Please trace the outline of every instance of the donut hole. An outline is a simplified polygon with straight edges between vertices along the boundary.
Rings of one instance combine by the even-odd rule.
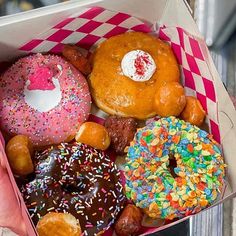
[[[171,174],[173,178],[175,178],[179,176],[177,175],[176,174],[174,170],[177,166],[177,163],[175,158],[173,157],[175,156],[170,156],[169,161],[169,171]]]
[[[89,180],[85,178],[81,177],[73,179],[70,178],[65,180],[64,180],[62,185],[61,186],[64,192],[69,193],[78,192],[79,194],[83,194],[87,193],[90,186],[91,185]]]
[[[66,184],[68,185],[63,185],[62,187],[65,192],[67,193],[71,193],[80,191],[80,190],[76,185],[70,184],[71,185]]]

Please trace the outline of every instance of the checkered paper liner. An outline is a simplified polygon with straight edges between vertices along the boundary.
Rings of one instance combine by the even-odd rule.
[[[41,52],[60,53],[64,44],[75,44],[84,49],[84,52],[93,51],[96,45],[97,45],[106,39],[112,36],[127,32],[128,31],[135,31],[150,32],[150,26],[133,17],[129,15],[124,13],[120,13],[109,11],[99,7],[92,7],[94,8],[87,9],[83,12],[72,16],[62,21],[50,29],[25,44],[18,49],[25,51],[34,53]]]
[[[217,99],[214,84],[214,79],[209,69],[208,64],[207,47],[203,39],[196,38],[191,35],[183,29],[178,27],[161,27],[159,31],[159,38],[166,41],[170,43],[171,47],[174,52],[180,66],[182,74],[183,83],[187,95],[192,95],[198,98],[203,107],[207,114],[207,118],[206,120],[209,126],[210,131],[213,135],[216,141],[220,142],[220,134],[219,127],[218,112]]]
[[[124,13],[109,11],[99,7],[88,8],[83,12],[65,19],[56,25],[25,44],[18,49],[32,53],[41,52],[60,53],[64,44],[76,44],[84,50],[84,53],[92,52],[97,45],[109,37],[129,31],[139,31],[148,33],[152,33],[152,26],[145,23],[136,18]],[[175,27],[161,27],[159,33],[159,37],[163,40],[169,42],[176,56],[182,72],[183,85],[185,86],[186,94],[189,95],[194,95],[198,98],[207,114],[207,121],[210,131],[218,142],[220,142],[219,124],[217,114],[217,100],[214,85],[214,81],[207,65],[207,59],[204,55],[205,47],[205,43],[201,40],[193,37],[181,28]]]
[[[55,53],[60,53],[64,44],[74,44],[82,48],[85,55],[92,52],[96,46],[109,37],[129,31],[137,31],[159,35],[159,38],[168,42],[171,46],[175,54],[181,69],[183,83],[187,95],[192,95],[198,98],[207,114],[206,123],[207,121],[210,131],[216,140],[220,143],[220,138],[217,104],[217,99],[214,84],[214,80],[208,68],[207,59],[206,46],[203,40],[194,37],[183,29],[178,27],[161,27],[158,32],[153,32],[152,25],[143,22],[136,18],[124,13],[111,11],[98,7],[85,9],[84,11],[65,19],[50,29],[40,34],[35,38],[21,46],[19,50],[30,53],[44,52]],[[100,110],[93,108],[90,118],[101,124],[105,114]],[[142,236],[157,231],[153,228],[144,228]],[[104,234],[107,236],[113,234],[111,229]],[[165,228],[165,226],[160,226],[158,230]]]

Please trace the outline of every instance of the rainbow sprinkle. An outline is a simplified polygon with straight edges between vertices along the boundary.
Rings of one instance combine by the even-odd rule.
[[[174,117],[168,117],[150,123],[145,127],[138,130],[133,141],[128,149],[127,162],[125,166],[126,186],[126,195],[129,199],[133,200],[138,207],[143,208],[146,213],[151,217],[156,218],[170,219],[179,218],[196,213],[210,205],[219,197],[222,191],[223,187],[226,165],[224,164],[221,150],[219,144],[213,139],[211,135],[195,126]],[[170,171],[169,164],[172,157],[176,160],[176,165],[173,176]]]
[[[111,226],[122,209],[125,202],[125,196],[123,192],[123,188],[120,181],[120,172],[115,164],[110,159],[108,155],[104,152],[84,144],[78,143],[69,144],[67,143],[61,143],[60,145],[50,148],[36,154],[34,158],[35,162],[36,177],[30,182],[26,184],[21,188],[24,199],[32,220],[36,224],[40,218],[49,212],[68,212],[75,216],[80,222],[84,235],[95,235]]]

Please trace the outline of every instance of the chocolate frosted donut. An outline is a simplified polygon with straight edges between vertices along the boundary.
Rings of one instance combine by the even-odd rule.
[[[22,190],[25,201],[33,222],[36,224],[40,218],[49,212],[68,212],[75,216],[80,222],[84,235],[94,235],[108,228],[114,221],[123,206],[125,199],[122,186],[119,180],[120,173],[116,166],[103,151],[98,150],[84,144],[79,143],[71,144],[64,143],[53,148],[48,149],[41,153],[38,153],[35,158],[35,170],[36,176],[34,180],[24,186]]]

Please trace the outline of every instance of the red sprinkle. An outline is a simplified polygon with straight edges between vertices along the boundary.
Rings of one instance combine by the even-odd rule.
[[[150,62],[148,58],[148,55],[141,55],[137,56],[137,57],[134,62],[134,65],[136,69],[136,73],[139,75],[143,76],[146,70],[146,67],[149,63],[150,65]]]

